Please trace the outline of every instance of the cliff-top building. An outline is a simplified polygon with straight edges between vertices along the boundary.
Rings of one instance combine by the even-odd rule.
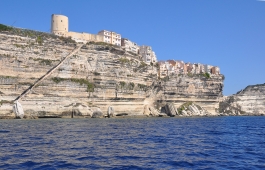
[[[155,63],[153,62],[157,62],[157,60],[154,50],[153,52],[151,46],[147,46],[143,45],[144,46],[140,46],[139,53],[142,57],[142,60],[148,64],[150,64],[151,62]]]
[[[137,54],[139,53],[139,46],[135,43],[126,38],[122,38],[121,41],[121,46],[123,46],[126,51],[130,51],[131,52]]]
[[[92,41],[97,42],[103,42],[119,46],[123,46],[126,51],[129,51],[136,54],[139,54],[144,62],[148,64],[157,62],[157,59],[155,53],[150,46],[140,46],[140,47],[135,43],[125,38],[121,38],[121,34],[119,34],[115,32],[104,30],[99,31],[98,34],[92,34],[81,32],[83,33],[73,32],[69,32],[68,30],[69,24],[68,17],[63,15],[52,14],[51,21],[51,33],[60,36],[66,37],[70,37],[75,41],[84,43]]]
[[[158,74],[160,78],[162,78],[166,76],[177,74],[201,74],[208,73],[211,75],[219,75],[220,73],[220,68],[215,66],[208,65],[204,65],[199,63],[185,63],[182,61],[166,60],[168,61],[162,61],[158,62],[159,66],[159,72]]]
[[[121,46],[121,35],[117,33],[110,31],[104,30],[102,30],[98,32],[98,36],[99,35],[103,36],[103,42],[109,43],[114,45]]]
[[[64,16],[65,15],[60,15],[52,14],[51,25],[51,33],[56,35],[65,36],[68,32],[68,17]]]

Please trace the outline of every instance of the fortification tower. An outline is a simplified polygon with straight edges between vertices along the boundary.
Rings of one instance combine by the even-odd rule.
[[[68,31],[68,17],[64,16],[65,15],[60,15],[52,14],[51,21],[51,33],[58,35],[65,36]]]

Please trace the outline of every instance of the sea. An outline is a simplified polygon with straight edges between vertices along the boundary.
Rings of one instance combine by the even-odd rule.
[[[112,169],[142,169],[146,170],[159,169],[251,169],[265,169],[265,117],[259,116],[245,116],[243,117],[215,117],[183,118],[117,118],[95,119],[52,119],[22,120],[0,120],[0,169]]]

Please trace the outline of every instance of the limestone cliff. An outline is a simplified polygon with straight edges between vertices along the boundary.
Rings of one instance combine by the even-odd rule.
[[[175,108],[181,109],[182,105],[187,102],[192,102],[199,106],[205,110],[206,110],[209,115],[218,115],[219,101],[222,97],[223,85],[223,75],[213,75],[209,78],[202,75],[174,75],[176,76],[171,76],[163,79],[160,83],[160,89],[161,87],[160,94],[156,96],[160,98],[156,103],[164,105],[165,102],[170,103],[174,103]],[[201,112],[205,115],[203,111]],[[182,113],[177,113],[180,114]]]
[[[171,102],[177,108],[187,101],[191,101],[205,109],[211,114],[215,115],[222,92],[223,82],[222,75],[208,78],[199,75],[195,76],[182,75],[172,76],[167,79],[158,80],[157,75],[157,68],[154,66],[147,65],[141,61],[140,56],[128,53],[120,47],[110,45],[102,43],[92,43],[94,42],[83,45],[79,52],[75,55],[65,60],[63,64],[45,80],[33,89],[22,99],[21,103],[24,109],[26,117],[65,116],[91,116],[95,113],[103,112],[103,116],[111,105],[115,109],[115,114],[122,115],[156,115],[160,114],[160,108]],[[11,31],[0,32],[0,117],[14,117],[12,109],[13,101],[48,71],[55,66],[76,47],[76,43],[69,39],[34,31],[15,29]]]
[[[229,96],[220,103],[220,112],[224,115],[264,115],[265,113],[265,84],[260,84],[256,85],[251,85],[240,91],[236,94],[231,96]]]

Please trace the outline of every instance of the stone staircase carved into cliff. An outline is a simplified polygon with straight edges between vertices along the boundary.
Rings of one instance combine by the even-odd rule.
[[[27,89],[19,96],[14,100],[17,101],[22,98],[28,93],[36,86],[40,83],[46,78],[50,75],[63,64],[64,61],[75,54],[80,50],[83,45],[84,44],[78,44],[74,50],[63,59],[55,66],[51,69],[45,74],[41,77],[32,85]]]

